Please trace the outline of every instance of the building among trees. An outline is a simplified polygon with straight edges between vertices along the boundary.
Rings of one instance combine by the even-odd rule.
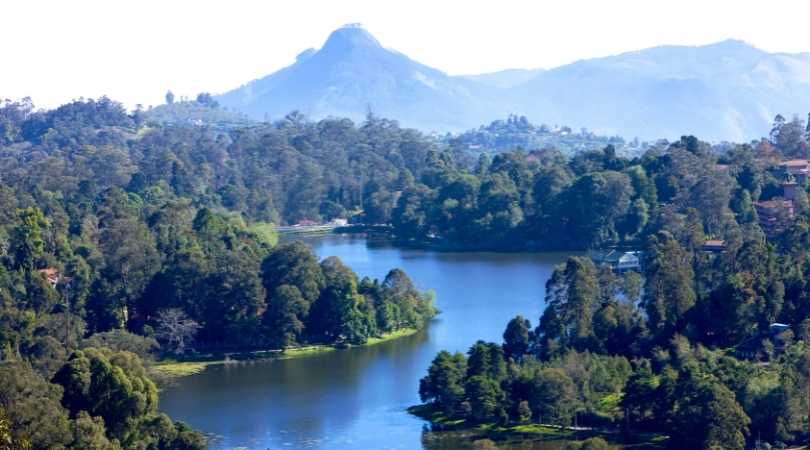
[[[596,252],[592,253],[591,258],[597,266],[602,265],[608,265],[613,271],[621,273],[633,270],[637,271],[641,269],[642,252],[638,251],[622,251],[613,249],[606,252]]]

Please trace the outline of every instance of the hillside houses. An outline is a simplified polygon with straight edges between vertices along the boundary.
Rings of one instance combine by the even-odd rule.
[[[785,176],[789,176],[796,180],[800,184],[804,185],[808,178],[808,173],[810,170],[810,160],[804,159],[794,159],[781,162],[779,166]]]
[[[798,183],[791,181],[782,182],[783,196],[763,201],[754,202],[754,207],[756,211],[760,227],[767,235],[773,235],[785,229],[795,215],[795,208],[794,204]]]

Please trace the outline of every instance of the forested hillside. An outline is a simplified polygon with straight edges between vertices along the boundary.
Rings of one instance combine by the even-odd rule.
[[[446,248],[507,250],[624,248],[643,251],[642,275],[618,276],[584,258],[573,258],[549,279],[545,313],[535,328],[523,318],[509,323],[504,345],[478,343],[468,356],[441,354],[422,386],[423,399],[446,415],[475,422],[568,424],[574,418],[591,424],[653,430],[707,449],[718,442],[735,449],[759,436],[772,443],[800,443],[808,440],[807,359],[804,343],[810,330],[807,277],[810,218],[807,183],[810,131],[802,120],[777,117],[768,139],[716,148],[692,136],[657,144],[639,157],[622,156],[612,145],[568,157],[558,150],[506,151],[474,160],[457,147],[440,148],[433,139],[371,114],[361,124],[340,118],[312,122],[293,112],[280,121],[233,128],[163,125],[149,121],[142,111],[127,113],[118,103],[105,99],[77,101],[49,111],[35,111],[30,101],[4,102],[0,110],[0,343],[3,377],[15,382],[0,384],[0,404],[14,442],[30,442],[34,448],[75,447],[136,448],[134,442],[152,442],[155,448],[200,448],[200,435],[158,413],[156,388],[148,378],[153,359],[195,351],[278,349],[310,344],[353,345],[404,328],[421,328],[435,313],[430,295],[418,291],[404,272],[392,269],[383,280],[361,279],[334,257],[319,261],[304,244],[277,245],[274,225],[344,218],[367,224],[389,224],[397,242]]]
[[[497,120],[457,135],[448,135],[442,140],[445,144],[467,151],[473,155],[490,154],[518,149],[522,149],[526,151],[548,149],[556,149],[568,157],[584,151],[600,150],[610,144],[621,154],[641,153],[645,146],[637,141],[627,143],[619,136],[600,136],[586,129],[574,130],[566,126],[535,125],[524,116],[511,115],[505,120]]]
[[[249,126],[256,122],[241,113],[230,111],[220,106],[218,102],[208,93],[201,93],[193,100],[181,99],[177,102],[173,93],[169,90],[165,97],[167,103],[150,108],[142,112],[146,121],[161,125],[192,126],[209,126],[220,129],[228,129]]]
[[[127,114],[120,104],[105,99],[74,102],[51,111],[34,111],[29,101],[3,103],[0,113],[0,381],[0,441],[16,448],[203,448],[204,437],[158,412],[158,393],[149,373],[155,358],[179,356],[194,351],[277,349],[313,344],[356,345],[397,330],[422,328],[435,314],[431,295],[418,291],[405,273],[393,268],[383,280],[360,279],[336,257],[319,262],[310,249],[302,243],[278,245],[273,223],[340,216],[362,204],[363,187],[354,177],[393,183],[410,173],[409,166],[418,173],[431,150],[416,133],[402,130],[387,121],[371,122],[360,128],[341,120],[312,124],[292,116],[283,122],[227,132],[197,127],[148,127],[141,112]]]
[[[693,235],[692,247],[698,246],[704,237],[738,241],[761,234],[754,203],[782,196],[783,184],[789,177],[780,163],[783,158],[807,158],[810,154],[805,123],[798,119],[788,121],[778,116],[770,140],[732,146],[720,151],[690,135],[672,143],[659,143],[640,156],[632,159],[618,155],[610,144],[602,150],[580,153],[569,159],[556,150],[503,152],[493,157],[482,156],[471,171],[453,164],[443,165],[434,176],[405,190],[391,213],[391,219],[399,239],[450,248],[529,249],[590,249],[611,246],[640,246],[647,235],[666,229],[680,239]],[[807,194],[803,184],[794,192],[793,207],[800,218],[807,212]]]
[[[424,195],[411,214],[438,229],[455,231],[454,239],[468,239],[470,219],[446,224],[447,210],[465,210],[469,214],[484,215],[472,189],[458,188],[501,179],[516,187],[500,241],[520,244],[529,239],[551,239],[566,247],[620,245],[643,251],[641,265],[627,272],[577,255],[558,267],[546,284],[545,309],[535,323],[519,315],[506,325],[502,343],[477,342],[466,354],[439,352],[418,389],[426,407],[412,410],[437,423],[459,426],[497,425],[502,429],[524,429],[532,424],[575,425],[622,432],[623,437],[639,436],[640,432],[662,433],[669,448],[711,449],[778,448],[805,445],[810,439],[810,324],[808,231],[810,227],[806,180],[810,130],[803,121],[777,117],[770,138],[752,145],[739,145],[718,156],[694,137],[649,151],[634,161],[617,157],[609,150],[582,155],[569,160],[520,154],[500,155],[480,175],[458,174],[452,182]],[[492,236],[492,229],[476,237]],[[533,204],[532,214],[522,215]]]
[[[33,195],[35,185],[45,191],[58,192],[67,199],[78,194],[91,199],[113,186],[138,195],[186,197],[199,206],[239,213],[248,220],[287,224],[306,219],[318,221],[350,215],[362,208],[364,202],[373,202],[382,186],[390,192],[402,189],[431,170],[441,157],[435,144],[417,131],[400,128],[394,121],[372,117],[359,126],[346,119],[334,119],[312,122],[293,112],[281,121],[228,130],[191,126],[148,127],[147,114],[138,111],[129,116],[119,104],[106,99],[75,102],[51,111],[34,113],[31,103],[7,103],[2,110],[1,132],[3,181],[7,185],[25,189],[25,195]]]

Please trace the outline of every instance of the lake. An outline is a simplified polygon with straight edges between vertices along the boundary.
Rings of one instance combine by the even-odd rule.
[[[383,278],[391,268],[401,268],[411,277],[419,289],[434,291],[441,314],[425,330],[412,336],[368,347],[354,348],[298,359],[278,360],[211,366],[199,374],[184,378],[161,393],[161,410],[203,432],[214,436],[213,449],[422,449],[424,421],[408,414],[405,408],[419,403],[418,384],[436,353],[442,349],[464,352],[478,339],[500,342],[506,323],[520,313],[535,325],[543,308],[544,286],[554,267],[565,259],[566,255],[557,253],[452,253],[399,248],[353,235],[329,235],[304,239],[320,257],[337,256],[360,276]]]

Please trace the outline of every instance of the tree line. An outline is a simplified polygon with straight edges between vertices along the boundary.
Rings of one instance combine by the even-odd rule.
[[[476,163],[456,161],[449,153],[430,161],[431,170],[416,183],[401,192],[387,210],[397,238],[405,242],[431,245],[444,248],[510,250],[579,250],[612,246],[640,247],[648,236],[662,229],[669,230],[678,236],[695,231],[696,237],[732,239],[741,234],[760,233],[755,203],[782,197],[782,184],[788,180],[780,160],[810,157],[810,134],[802,120],[786,121],[779,116],[769,139],[741,144],[711,145],[692,136],[685,136],[674,142],[661,141],[641,155],[632,158],[619,155],[611,145],[597,151],[581,152],[568,159],[556,150],[503,152],[494,156],[482,155]],[[806,214],[808,207],[806,184],[796,190],[793,202],[797,213]]]

